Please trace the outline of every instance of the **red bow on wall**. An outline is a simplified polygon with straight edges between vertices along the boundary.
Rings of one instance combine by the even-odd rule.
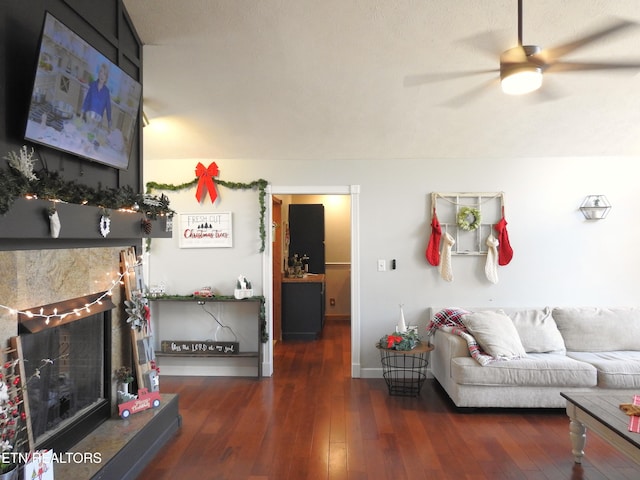
[[[218,175],[219,171],[216,163],[212,162],[207,169],[203,164],[199,162],[196,167],[195,171],[196,175],[199,179],[196,194],[196,198],[200,203],[203,198],[203,193],[205,196],[205,188],[209,195],[213,204],[217,197],[214,181],[214,177]]]

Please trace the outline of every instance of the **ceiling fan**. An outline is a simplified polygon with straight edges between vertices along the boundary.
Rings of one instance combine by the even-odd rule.
[[[595,41],[637,24],[628,20],[619,20],[603,28],[576,40],[552,48],[544,49],[536,45],[523,45],[523,0],[518,0],[518,45],[502,53],[500,57],[500,76],[502,89],[504,93],[515,95],[533,92],[542,86],[543,74],[547,72],[557,72],[640,68],[640,63],[605,63],[583,62],[568,62],[560,60],[566,55]]]
[[[500,64],[499,69],[489,69],[461,72],[440,72],[432,74],[425,74],[406,77],[404,82],[405,86],[414,86],[425,83],[436,82],[457,78],[490,73],[499,73],[503,92],[512,95],[519,95],[534,92],[542,86],[544,74],[549,73],[604,70],[640,69],[640,62],[626,63],[608,63],[569,61],[564,61],[563,57],[598,40],[628,28],[638,26],[635,22],[623,19],[617,19],[609,24],[582,37],[554,47],[544,49],[536,45],[523,45],[523,0],[518,0],[518,42],[516,46],[505,51],[500,56]],[[447,103],[458,105],[466,102],[486,89],[490,84],[494,84],[495,79],[487,83],[479,85],[474,89]]]

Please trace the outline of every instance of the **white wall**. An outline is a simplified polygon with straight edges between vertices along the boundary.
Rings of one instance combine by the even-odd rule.
[[[219,178],[227,181],[248,182],[262,177],[274,185],[360,185],[361,291],[361,364],[363,372],[379,370],[379,356],[373,345],[381,336],[392,331],[398,316],[398,304],[403,303],[406,322],[424,327],[428,321],[426,310],[430,305],[525,306],[556,305],[637,305],[640,231],[635,210],[639,195],[635,175],[639,158],[534,158],[523,160],[477,158],[456,160],[423,159],[387,161],[364,160],[303,162],[271,160],[216,159],[221,172]],[[222,293],[231,293],[236,276],[241,273],[253,280],[255,289],[261,290],[262,257],[259,253],[257,192],[235,191],[220,187],[220,200],[213,206],[207,201],[201,206],[195,201],[195,190],[169,194],[172,208],[179,212],[232,211],[234,215],[234,247],[230,249],[180,250],[176,239],[153,239],[150,257],[150,284],[165,280],[173,293],[186,293],[205,284],[214,286]],[[428,264],[424,255],[430,230],[430,192],[505,192],[507,225],[515,257],[510,265],[499,268],[499,284],[490,284],[484,276],[484,257],[457,257],[453,259],[454,281],[448,284],[439,277],[437,269]],[[177,184],[192,180],[197,159],[145,161],[145,180]],[[586,222],[577,208],[587,194],[605,194],[614,207],[605,221]],[[398,269],[394,271],[376,272],[377,259],[397,259]]]

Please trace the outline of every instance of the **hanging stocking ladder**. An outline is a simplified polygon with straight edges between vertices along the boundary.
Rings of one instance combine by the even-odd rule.
[[[496,235],[493,227],[502,217],[504,210],[504,192],[431,192],[431,207],[428,211],[436,211],[443,233],[447,232],[454,237],[455,243],[452,248],[452,255],[487,255],[486,241],[490,234]],[[467,231],[459,227],[457,221],[459,211],[465,207],[477,209],[482,214],[477,230]]]

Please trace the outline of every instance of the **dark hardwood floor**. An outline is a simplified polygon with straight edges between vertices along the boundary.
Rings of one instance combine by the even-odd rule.
[[[434,380],[428,380],[418,398],[390,397],[383,379],[350,379],[350,327],[342,321],[328,322],[321,340],[310,342],[294,341],[275,348],[275,373],[273,377],[260,379],[215,377],[161,377],[161,391],[178,394],[183,423],[179,433],[141,474],[138,479],[278,480],[334,479],[371,480],[433,479],[628,480],[640,478],[640,467],[593,434],[588,434],[585,458],[581,466],[574,465],[569,438],[568,419],[563,410],[478,410],[471,412],[458,412]]]

